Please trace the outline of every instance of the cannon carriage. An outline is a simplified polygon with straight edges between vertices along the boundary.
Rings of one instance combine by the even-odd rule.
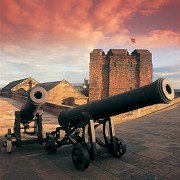
[[[70,108],[61,112],[58,117],[58,121],[61,127],[57,127],[55,131],[46,134],[46,148],[49,154],[53,154],[56,153],[57,149],[65,145],[69,144],[73,144],[74,147],[72,151],[72,160],[75,168],[81,171],[85,170],[89,166],[90,160],[93,160],[96,156],[101,154],[108,153],[118,158],[122,157],[126,152],[126,146],[124,142],[121,138],[116,137],[115,133],[115,129],[111,116],[117,115],[123,113],[151,105],[161,103],[169,103],[174,97],[174,91],[171,84],[165,79],[160,78],[151,84],[142,87],[134,90],[128,91],[124,93],[115,95],[104,99],[91,102],[74,108]],[[102,137],[100,138],[96,136],[97,130],[100,126],[102,130]]]
[[[6,139],[6,140],[3,144],[4,148],[5,146],[8,154],[12,152],[12,146],[21,147],[21,145],[34,144],[38,143],[41,144],[47,139],[43,137],[42,118],[43,112],[40,108],[42,104],[44,104],[46,100],[47,94],[45,89],[41,87],[35,87],[29,90],[27,99],[23,105],[20,111],[15,111],[15,118],[13,130],[9,129],[8,130],[7,134],[5,135]],[[23,133],[28,135],[32,137],[34,134],[36,138],[31,138],[24,140],[22,140],[22,130],[24,131]],[[33,129],[33,131],[29,132],[29,129]]]

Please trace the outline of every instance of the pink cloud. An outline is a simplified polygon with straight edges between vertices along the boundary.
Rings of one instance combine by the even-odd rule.
[[[162,48],[166,47],[171,48],[180,48],[180,33],[166,30],[155,30],[151,32],[146,36],[140,37],[138,38],[137,36],[137,41],[142,47],[155,48]]]
[[[95,48],[103,48],[105,51],[111,48],[127,48],[130,52],[136,48],[145,48],[155,52],[160,53],[162,58],[156,62],[168,65],[168,57],[163,53],[166,48],[172,47],[169,57],[170,61],[174,55],[174,65],[179,59],[178,48],[180,48],[180,34],[177,24],[179,22],[178,15],[175,19],[176,14],[179,15],[179,10],[171,16],[172,12],[168,14],[174,21],[166,26],[173,25],[173,28],[170,29],[158,26],[157,25],[159,21],[164,21],[164,15],[168,10],[170,4],[173,12],[176,6],[177,8],[179,0],[158,0],[154,1],[140,0],[114,0],[110,1],[106,0],[20,0],[1,0],[0,6],[1,26],[0,33],[1,37],[3,60],[3,77],[7,78],[12,77],[22,78],[30,75],[43,78],[39,81],[49,81],[61,78],[67,78],[65,74],[72,76],[70,72],[73,68],[74,73],[72,78],[76,78],[77,72],[83,71],[87,73],[78,75],[79,81],[88,74],[89,53]],[[133,31],[136,39],[136,44],[131,45],[129,37]],[[151,17],[150,25],[153,27],[148,29],[146,25],[147,21],[147,17]],[[134,22],[132,28],[126,28],[128,22]],[[161,8],[161,12],[157,19],[157,14]],[[134,27],[138,27],[136,33]],[[153,21],[156,17],[156,23]],[[177,5],[173,4],[175,1]]]
[[[140,12],[141,14],[146,16],[150,15],[154,13],[161,7],[169,3],[171,1],[169,0],[158,0],[156,1],[146,1],[146,3],[143,3],[145,4],[141,7]]]
[[[3,28],[2,27],[3,41],[5,43],[33,43],[36,45],[40,44],[45,45],[48,43],[77,44],[82,44],[86,43],[93,44],[100,41],[109,39],[112,43],[117,36],[120,40],[125,39],[120,36],[128,36],[128,31],[123,28],[123,23],[137,12],[148,15],[156,11],[165,4],[170,2],[170,0],[158,0],[154,1],[138,0],[128,0],[127,1],[117,0],[110,1],[106,0],[99,0],[95,1],[91,0],[78,0],[80,1],[72,0],[61,1],[41,0],[2,0],[1,8]]]

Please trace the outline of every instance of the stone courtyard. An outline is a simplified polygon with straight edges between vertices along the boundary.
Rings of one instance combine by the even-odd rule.
[[[146,179],[150,180],[157,179],[167,179],[171,180],[180,179],[180,102],[170,107],[143,117],[126,121],[116,120],[116,136],[121,138],[125,141],[127,148],[126,154],[120,159],[115,158],[107,154],[102,156],[98,156],[95,160],[91,161],[89,167],[84,172],[80,172],[75,169],[72,163],[71,156],[72,146],[65,146],[59,149],[55,155],[48,155],[44,145],[31,145],[23,146],[20,148],[13,147],[13,152],[7,155],[5,150],[2,146],[4,135],[7,131],[7,129],[13,127],[14,115],[14,111],[19,110],[22,104],[14,100],[6,98],[0,97],[0,179],[4,180],[17,179],[19,180],[24,179],[28,180],[45,179],[122,179],[135,179],[140,180]],[[57,118],[58,117],[50,113],[44,112],[43,119],[43,126],[45,131],[53,131],[58,125]]]

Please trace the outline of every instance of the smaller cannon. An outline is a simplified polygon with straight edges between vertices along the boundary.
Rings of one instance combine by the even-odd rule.
[[[11,153],[12,151],[12,146],[16,146],[19,147],[22,145],[33,144],[37,143],[41,144],[46,141],[45,140],[43,136],[42,122],[42,118],[43,112],[40,108],[42,104],[44,104],[46,100],[47,94],[45,89],[41,87],[34,87],[28,91],[27,99],[23,105],[20,111],[15,111],[15,115],[14,128],[13,127],[14,132],[12,134],[11,129],[7,129],[9,130],[5,136],[7,140],[4,142],[3,146],[7,148],[7,153]],[[34,138],[25,140],[21,140],[21,129],[22,129],[24,130],[24,134],[33,135],[37,136],[37,138]],[[31,128],[33,128],[33,132],[28,132],[27,130]],[[13,141],[12,142],[12,138],[14,138],[17,140]],[[33,126],[31,126],[31,122],[34,122]]]
[[[115,130],[113,122],[110,117],[116,115],[126,112],[134,110],[151,105],[161,103],[169,103],[174,97],[174,91],[171,84],[165,79],[160,78],[151,84],[120,94],[115,95],[104,99],[91,102],[74,108],[70,108],[61,112],[58,117],[58,121],[60,125],[56,130],[50,133],[47,133],[47,137],[46,148],[49,154],[53,154],[62,146],[68,144],[73,144],[74,146],[72,153],[72,160],[75,168],[81,171],[85,170],[89,165],[90,160],[94,159],[97,155],[107,153],[111,154],[118,158],[122,157],[126,152],[126,146],[123,140],[115,136]],[[99,127],[101,128],[98,134],[102,131],[101,139],[97,137],[95,131]]]

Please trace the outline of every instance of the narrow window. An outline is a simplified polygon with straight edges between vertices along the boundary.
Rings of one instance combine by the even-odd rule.
[[[131,69],[133,67],[133,63],[131,61],[130,63]]]

